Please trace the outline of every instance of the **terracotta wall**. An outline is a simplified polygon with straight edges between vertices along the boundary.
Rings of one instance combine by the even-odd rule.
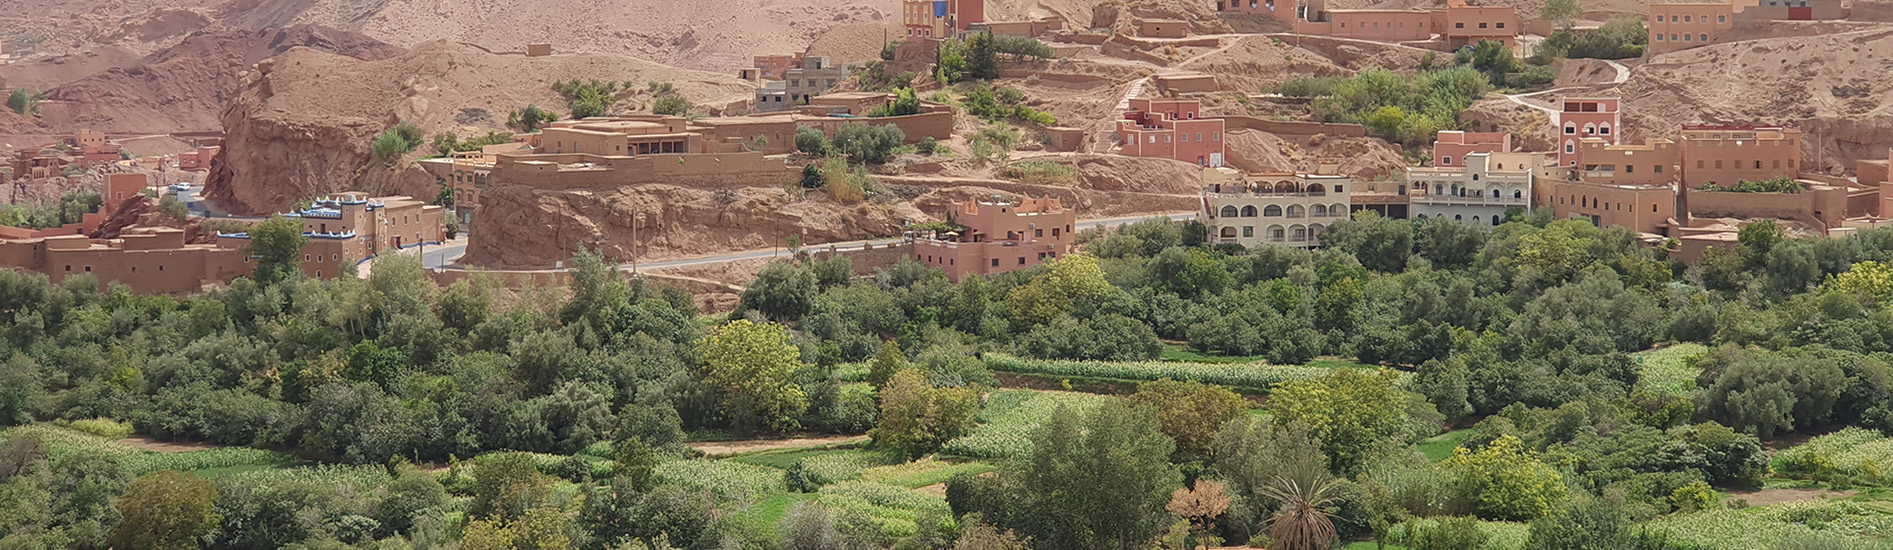
[[[951,140],[954,123],[953,114],[946,112],[933,112],[905,116],[870,118],[805,118],[797,120],[798,125],[814,127],[830,137],[834,136],[842,124],[851,122],[873,126],[892,124],[900,127],[905,136],[904,144],[917,143],[927,137],[932,137],[939,141]]]
[[[518,157],[502,157],[491,172],[490,179],[494,185],[525,185],[541,189],[575,189],[660,183],[733,186],[772,185],[795,173],[781,159],[770,159],[760,152],[707,155],[659,155],[636,157],[603,157],[587,155],[537,155]],[[595,167],[586,169],[560,170],[560,164],[591,162]]]
[[[1576,182],[1543,180],[1534,185],[1535,204],[1541,207],[1550,206],[1558,218],[1582,217],[1593,218],[1602,226],[1617,226],[1648,233],[1660,233],[1667,220],[1677,217],[1675,192],[1672,188],[1657,186],[1652,187],[1605,185]]]
[[[1752,193],[1708,192],[1695,189],[1685,189],[1686,204],[1692,217],[1773,218],[1796,220],[1817,227],[1826,227],[1826,223],[1815,215],[1818,193],[1807,191],[1799,193]],[[1823,202],[1831,209],[1845,208],[1832,205],[1836,201],[1830,197]],[[1844,206],[1845,197],[1841,194],[1840,201]]]

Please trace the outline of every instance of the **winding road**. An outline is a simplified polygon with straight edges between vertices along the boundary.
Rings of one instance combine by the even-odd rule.
[[[1612,67],[1616,73],[1610,82],[1602,84],[1591,84],[1572,86],[1568,86],[1527,93],[1505,95],[1507,99],[1516,104],[1545,112],[1550,115],[1556,116],[1557,110],[1550,107],[1528,102],[1523,98],[1557,92],[1602,85],[1618,85],[1626,82],[1630,75],[1630,70],[1627,66],[1612,60],[1600,60]]]
[[[787,255],[786,249],[757,249],[747,251],[680,259],[645,262],[637,264],[638,269],[650,269],[724,263],[746,260],[768,258]],[[427,247],[423,255],[423,265],[430,268],[457,269],[466,269],[453,262],[464,254],[467,245],[463,243]],[[1075,229],[1084,229],[1135,222],[1155,217],[1167,217],[1172,220],[1183,221],[1196,218],[1197,212],[1180,212],[1173,213],[1086,220],[1075,223]],[[901,237],[863,240],[807,246],[812,250],[857,251],[868,245],[879,247],[902,242]],[[621,264],[620,268],[629,269],[632,264]]]

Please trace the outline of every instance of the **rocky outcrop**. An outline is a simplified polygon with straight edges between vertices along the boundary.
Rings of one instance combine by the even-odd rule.
[[[216,238],[202,227],[202,218],[194,218],[187,220],[180,220],[161,210],[159,199],[142,196],[128,198],[117,207],[116,212],[101,223],[98,229],[87,235],[91,239],[114,239],[120,237],[125,230],[135,227],[164,227],[185,230],[187,243],[196,244],[214,243]]]
[[[641,185],[594,192],[544,191],[521,186],[495,187],[482,196],[475,232],[482,236],[471,239],[462,263],[493,268],[528,268],[549,266],[581,248],[597,250],[614,261],[629,262],[633,256],[646,260],[763,248],[785,243],[792,234],[809,243],[836,242],[898,234],[905,222],[927,219],[921,212],[905,204],[868,202],[852,205],[838,204],[816,195],[797,197],[784,187],[755,187],[711,190],[667,185]],[[486,235],[501,235],[505,238],[482,238]]]
[[[286,209],[298,200],[340,190],[431,196],[438,181],[411,163],[413,156],[387,163],[375,159],[369,146],[376,135],[399,122],[413,123],[429,135],[449,130],[465,135],[501,130],[507,112],[531,104],[562,111],[565,103],[550,87],[554,81],[573,79],[674,83],[678,91],[698,104],[750,94],[753,88],[730,76],[683,70],[616,55],[578,54],[541,57],[492,53],[474,46],[431,41],[389,60],[362,60],[299,47],[258,64],[244,77],[240,93],[222,114],[227,141],[206,184],[206,197],[232,213],[259,214]],[[642,103],[627,95],[619,104],[629,109]]]
[[[360,59],[385,59],[404,51],[359,34],[304,26],[254,31],[220,31],[195,33],[176,45],[147,57],[134,66],[118,67],[53,88],[46,93],[43,120],[52,130],[63,133],[82,128],[118,133],[149,134],[217,129],[225,105],[239,94],[240,75],[257,62],[300,46]]]

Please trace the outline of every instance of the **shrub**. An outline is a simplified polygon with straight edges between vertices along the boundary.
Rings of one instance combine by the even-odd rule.
[[[1063,163],[1051,161],[1024,161],[1008,167],[1005,172],[1007,177],[1025,183],[1063,185],[1075,183],[1077,179],[1077,170],[1071,166]]]
[[[568,101],[574,119],[606,115],[615,101],[614,96],[619,84],[612,81],[601,81],[593,80],[584,82],[574,79],[570,81],[561,81],[553,83],[553,89]]]
[[[939,148],[939,144],[935,138],[928,136],[919,141],[915,146],[917,153],[930,156],[936,154]]]
[[[411,123],[403,122],[395,125],[382,133],[373,141],[372,146],[373,153],[377,159],[386,162],[390,162],[420,147],[424,142],[424,137],[420,129]]]
[[[1454,67],[1436,71],[1423,71],[1411,77],[1404,77],[1385,70],[1368,70],[1350,79],[1334,81],[1301,81],[1291,90],[1298,94],[1314,94],[1313,109],[1323,120],[1367,125],[1378,135],[1404,144],[1415,145],[1432,141],[1436,130],[1453,128],[1457,123],[1459,114],[1491,88],[1491,77],[1469,67]]]
[[[39,114],[39,100],[37,94],[24,88],[15,87],[11,90],[7,104],[9,109],[20,115],[35,116]]]
[[[900,146],[905,140],[905,134],[898,126],[887,124],[873,126],[857,123],[843,123],[837,132],[834,142],[834,148],[858,162],[878,164],[885,162],[895,148]]]
[[[688,114],[693,106],[686,98],[676,94],[668,94],[658,97],[653,104],[653,113],[661,115],[681,116]]]
[[[826,184],[826,179],[818,163],[811,163],[804,166],[801,182],[802,187],[809,189],[817,189],[822,187]]]
[[[1265,391],[1277,384],[1288,381],[1312,379],[1327,373],[1330,369],[1314,367],[1272,365],[1265,363],[1197,363],[1154,361],[1139,361],[1119,362],[1024,359],[988,352],[984,357],[989,368],[995,371],[1039,375],[1142,381],[1165,379],[1200,382],[1256,391]]]
[[[1712,182],[1703,184],[1700,189],[1704,191],[1717,192],[1752,193],[1798,193],[1805,188],[1800,182],[1786,177],[1779,177],[1762,181],[1740,180],[1733,186],[1723,187]]]
[[[543,123],[557,120],[557,114],[542,110],[535,105],[529,103],[526,107],[513,110],[508,116],[507,125],[529,133],[534,131]]]
[[[96,418],[59,422],[62,426],[78,431],[112,439],[120,439],[130,436],[133,432],[132,427],[128,424],[105,418]]]
[[[797,129],[794,143],[797,150],[805,153],[824,156],[831,153],[831,144],[823,132],[812,127],[800,125]]]

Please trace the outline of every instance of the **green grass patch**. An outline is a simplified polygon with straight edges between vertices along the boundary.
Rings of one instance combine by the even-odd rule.
[[[1471,428],[1452,431],[1425,439],[1416,446],[1431,462],[1439,462],[1449,458],[1462,441],[1472,433]]]
[[[835,446],[822,446],[764,451],[730,456],[723,459],[741,463],[785,469],[804,459],[830,456],[873,455],[877,453],[858,450],[859,444],[848,444]]]
[[[1205,353],[1196,351],[1180,344],[1164,343],[1159,360],[1173,362],[1216,363],[1248,363],[1266,361],[1266,356],[1224,356],[1217,352]]]
[[[773,495],[787,492],[783,470],[765,466],[759,466],[724,460],[677,460],[660,463],[656,469],[656,477],[663,482],[679,484],[692,489],[709,491],[721,501],[757,501]]]
[[[784,493],[768,497],[745,509],[738,514],[739,519],[759,531],[770,532],[776,531],[781,520],[796,503],[820,498],[818,494],[808,493]]]
[[[911,536],[918,531],[914,520],[925,514],[948,516],[951,512],[944,498],[890,485],[863,481],[849,481],[822,487],[819,500],[831,511],[847,510],[863,514],[886,536],[897,538]]]
[[[178,453],[145,453],[120,457],[120,463],[127,472],[136,475],[165,470],[172,470],[192,472],[207,470],[238,470],[243,471],[269,469],[297,462],[294,456],[283,453],[240,447],[226,447],[213,449]]]
[[[1487,536],[1487,541],[1482,550],[1522,550],[1529,536],[1529,524],[1479,520],[1477,523],[1479,530]],[[1438,519],[1424,518],[1411,520],[1392,527],[1388,548],[1405,548],[1394,544],[1403,543],[1409,523],[1416,527],[1430,527],[1437,524]],[[1367,542],[1367,548],[1373,548],[1373,543]],[[1348,548],[1355,548],[1351,544]]]
[[[1654,532],[1666,534],[1672,541],[1720,550],[1774,550],[1781,541],[1793,537],[1821,536],[1846,540],[1844,544],[1834,548],[1884,548],[1877,545],[1893,535],[1893,513],[1878,506],[1845,500],[1813,500],[1742,509],[1721,509],[1662,517],[1645,525]]]
[[[1696,379],[1700,372],[1688,364],[1690,359],[1707,353],[1707,347],[1701,344],[1686,343],[1667,347],[1635,353],[1631,356],[1640,366],[1641,375],[1639,386],[1646,390],[1674,395],[1686,395],[1696,388]]]

